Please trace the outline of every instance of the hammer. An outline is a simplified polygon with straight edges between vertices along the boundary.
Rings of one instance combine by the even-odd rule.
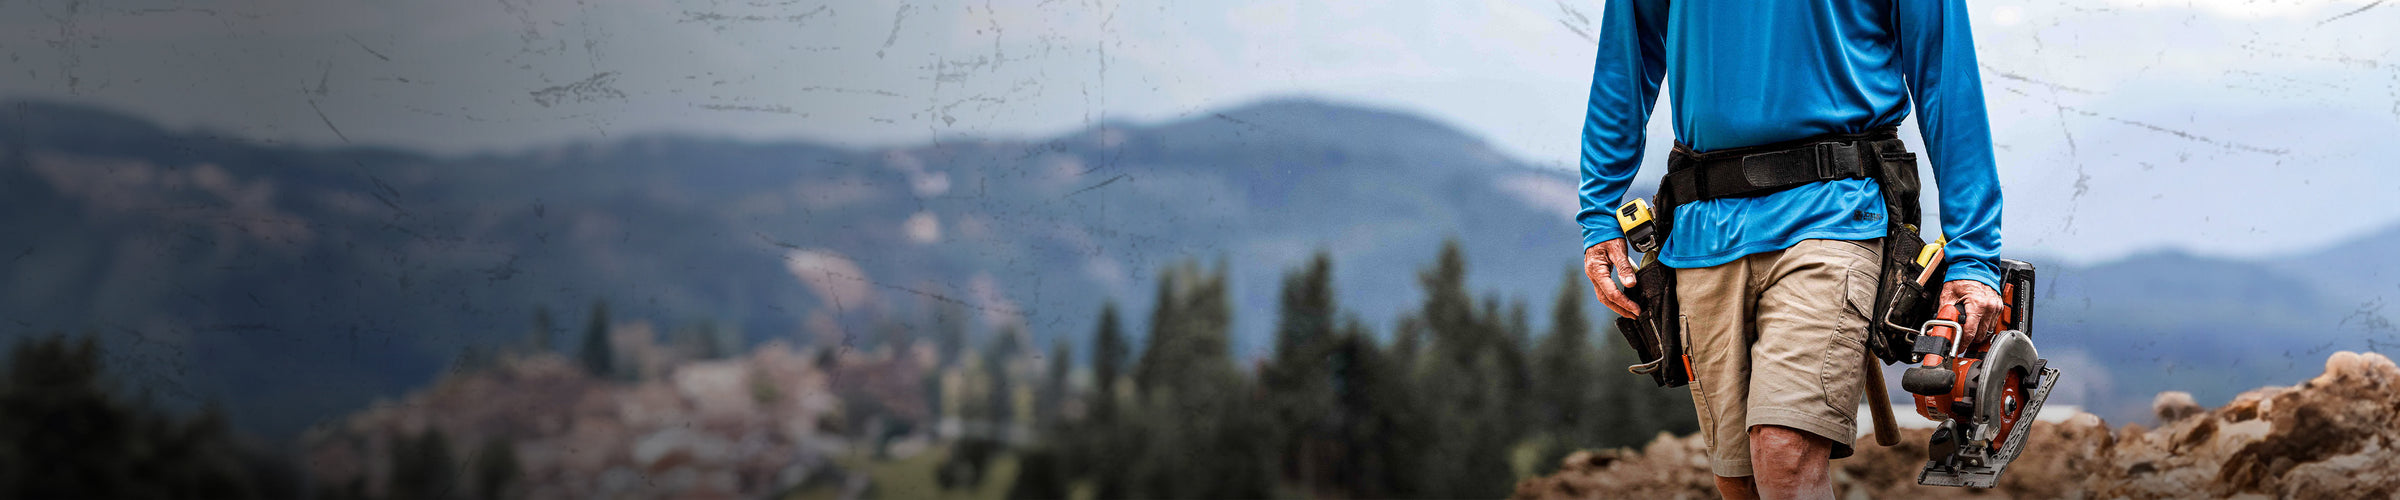
[[[1862,356],[1862,368],[1865,372],[1864,381],[1873,424],[1873,432],[1878,445],[1888,447],[1897,445],[1899,441],[1897,426],[1881,368],[1874,354],[1870,352]],[[1928,286],[1935,265],[1940,265],[1946,257],[1946,238],[1939,239],[1920,254],[1918,262],[1925,267],[1916,280],[1920,287]]]

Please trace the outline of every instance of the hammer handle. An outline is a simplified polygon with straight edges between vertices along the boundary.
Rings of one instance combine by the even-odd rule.
[[[1864,379],[1875,439],[1878,445],[1888,447],[1898,445],[1900,437],[1881,368],[1871,352],[1862,357],[1862,367],[1865,371]]]

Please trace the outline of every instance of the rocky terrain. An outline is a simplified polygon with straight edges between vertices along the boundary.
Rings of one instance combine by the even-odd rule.
[[[303,440],[305,464],[319,491],[333,491],[332,496],[401,497],[410,488],[434,488],[437,497],[475,497],[439,491],[492,492],[511,498],[760,498],[809,484],[825,484],[837,490],[865,488],[864,478],[841,471],[831,460],[850,448],[855,436],[886,434],[887,418],[925,417],[918,357],[882,351],[869,355],[836,356],[771,342],[739,358],[720,360],[675,360],[658,349],[636,349],[631,357],[645,367],[638,381],[598,379],[556,353],[502,358],[488,367],[454,374],[429,388],[311,431]],[[426,446],[439,446],[453,478],[405,477]],[[875,419],[861,419],[841,408],[864,405],[881,407]],[[507,479],[486,479],[494,469],[512,471]],[[621,344],[647,344],[619,333]],[[513,462],[514,466],[482,463],[491,460]]]
[[[2187,393],[2161,393],[2152,403],[2159,427],[2128,425],[2112,430],[2098,417],[2082,413],[2059,423],[2037,423],[2025,456],[2012,465],[1997,488],[1985,490],[1922,487],[1913,483],[1930,429],[1907,430],[1898,447],[1875,447],[1864,437],[1857,456],[1836,462],[1835,478],[1843,498],[2391,498],[2400,493],[2400,437],[2400,368],[2382,354],[2338,352],[2326,359],[2324,373],[2294,386],[2260,388],[2240,394],[2221,408],[2203,409]],[[1702,457],[1700,437],[1661,436],[1639,450],[1624,449],[1578,452],[1565,459],[1558,474],[1521,480],[1513,496],[1518,499],[1618,498],[1714,498],[1714,490]]]

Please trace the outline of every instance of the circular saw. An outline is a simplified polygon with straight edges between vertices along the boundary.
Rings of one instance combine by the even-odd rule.
[[[2004,308],[2000,318],[2001,331],[1988,335],[1963,335],[1965,326],[1958,323],[1959,307],[1945,304],[1923,327],[1912,348],[1911,361],[1922,363],[1903,372],[1902,387],[1914,396],[1917,413],[1938,423],[1928,445],[1928,461],[1917,478],[1920,485],[1992,488],[2011,461],[2021,454],[2033,422],[2058,378],[2058,371],[2045,365],[2030,337],[2034,286],[2034,266],[2024,262],[2004,259],[2000,262]]]

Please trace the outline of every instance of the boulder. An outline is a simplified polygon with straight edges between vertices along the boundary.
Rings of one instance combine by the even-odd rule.
[[[2182,391],[2167,391],[2159,394],[2154,398],[2152,406],[2153,412],[2160,423],[2171,423],[2202,412],[2204,408],[2197,404],[2190,393]]]

